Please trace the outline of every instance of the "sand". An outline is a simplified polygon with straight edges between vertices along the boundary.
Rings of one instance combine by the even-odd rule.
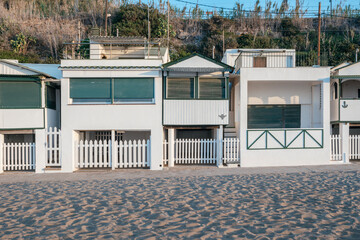
[[[192,167],[161,171],[137,170],[125,170],[110,172],[99,171],[81,172],[70,174],[50,174],[8,173],[0,175],[0,238],[5,239],[15,238],[38,239],[205,239],[337,239],[360,239],[360,164],[344,165],[283,168],[223,169],[207,167]]]

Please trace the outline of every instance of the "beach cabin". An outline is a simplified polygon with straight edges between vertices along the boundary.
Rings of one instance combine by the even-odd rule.
[[[233,120],[237,137],[240,141],[240,155],[241,167],[277,166],[317,165],[330,163],[330,68],[317,66],[300,67],[296,66],[297,58],[295,50],[283,49],[228,49],[224,55],[223,62],[234,65],[234,71],[229,78],[234,83],[230,92],[231,105],[234,106]]]
[[[46,154],[45,152],[46,132],[48,128],[60,128],[60,89],[58,80],[60,73],[56,64],[22,64],[15,60],[0,60],[0,171],[33,170],[40,172],[44,171]]]
[[[164,135],[168,149],[164,154],[169,160],[167,165],[171,167],[177,164],[197,164],[201,165],[210,164],[216,164],[218,151],[216,142],[223,140],[223,126],[229,125],[229,72],[233,69],[228,65],[214,60],[198,54],[191,55],[162,65],[163,73],[163,115]]]
[[[158,42],[149,42],[144,38],[114,37],[95,36],[90,38],[90,44],[69,44],[61,64],[62,75],[61,86],[62,94],[61,98],[62,145],[63,172],[71,172],[79,169],[96,168],[107,168],[111,169],[126,168],[149,168],[154,170],[163,169],[162,154],[163,138],[162,115],[162,71],[161,66],[169,60],[168,48],[162,48]]]
[[[334,137],[338,136],[341,140],[342,150],[344,161],[348,162],[350,160],[360,160],[360,90],[360,62],[356,63],[343,63],[331,69],[332,76],[331,77],[331,89],[330,94],[331,102],[331,128],[333,136]]]

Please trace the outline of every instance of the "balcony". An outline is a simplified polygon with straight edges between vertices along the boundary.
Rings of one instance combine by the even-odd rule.
[[[296,52],[292,49],[288,50],[289,49],[239,49],[239,54],[235,62],[235,72],[238,72],[240,68],[283,68],[306,67],[313,66],[318,64],[318,57],[316,52]],[[327,56],[321,54],[320,59],[320,66],[327,66]]]
[[[163,109],[164,113],[163,120],[164,125],[225,125],[229,124],[229,100],[173,100],[165,99],[164,102]]]
[[[81,42],[64,43],[65,47],[63,53],[63,59],[112,59],[160,59],[167,60],[167,48],[161,47],[159,42],[148,42],[145,38],[119,37],[112,37],[98,36],[97,38],[93,37],[89,40],[79,41]]]
[[[357,121],[356,122],[360,121],[360,99],[340,99],[339,113],[340,115],[340,121],[353,122]]]

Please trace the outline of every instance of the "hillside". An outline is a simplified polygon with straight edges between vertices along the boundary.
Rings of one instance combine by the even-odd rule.
[[[301,7],[300,3],[293,9],[289,8],[286,0],[279,6],[271,4],[264,9],[260,7],[257,0],[253,11],[245,11],[238,2],[233,10],[214,12],[207,14],[199,6],[189,9],[181,9],[171,8],[170,16],[171,58],[175,59],[195,51],[205,55],[211,57],[213,46],[215,46],[215,59],[221,59],[223,50],[223,32],[225,41],[225,48],[294,48],[298,51],[305,52],[310,55],[316,55],[317,47],[317,32],[318,21],[315,13],[311,13]],[[86,39],[93,28],[99,28],[104,35],[105,1],[91,0],[0,0],[0,58],[16,58],[23,62],[58,62],[61,58],[65,42],[78,41],[79,32],[82,39]],[[348,7],[337,6],[331,13],[323,11],[322,16],[321,50],[329,65],[334,65],[342,61],[355,61],[355,52],[360,43],[360,17],[359,12]],[[108,26],[108,32],[113,35],[117,33],[122,36],[147,36],[147,5],[138,2],[134,4],[124,1],[115,0],[109,2],[108,11],[111,15]],[[167,15],[165,2],[161,0],[150,7],[151,38],[160,38],[166,45],[167,29]]]

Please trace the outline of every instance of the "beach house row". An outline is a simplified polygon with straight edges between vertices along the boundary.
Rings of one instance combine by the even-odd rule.
[[[90,44],[70,44],[66,46],[61,64],[21,64],[14,60],[0,60],[0,171],[31,170],[38,172],[72,172],[80,169],[99,168],[115,169],[124,168],[147,168],[155,170],[182,165],[215,165],[219,167],[246,167],[316,165],[348,162],[350,152],[343,150],[346,138],[350,138],[349,132],[356,130],[356,119],[350,122],[357,100],[346,100],[341,97],[349,93],[345,91],[346,79],[351,79],[356,86],[356,74],[342,72],[352,69],[356,72],[357,64],[342,66],[333,71],[327,66],[300,66],[294,49],[228,49],[221,62],[195,53],[175,61],[170,61],[169,50],[157,42],[149,42],[143,38],[107,37],[90,37]],[[340,115],[334,114],[335,107]],[[339,116],[348,118],[341,120]]]

